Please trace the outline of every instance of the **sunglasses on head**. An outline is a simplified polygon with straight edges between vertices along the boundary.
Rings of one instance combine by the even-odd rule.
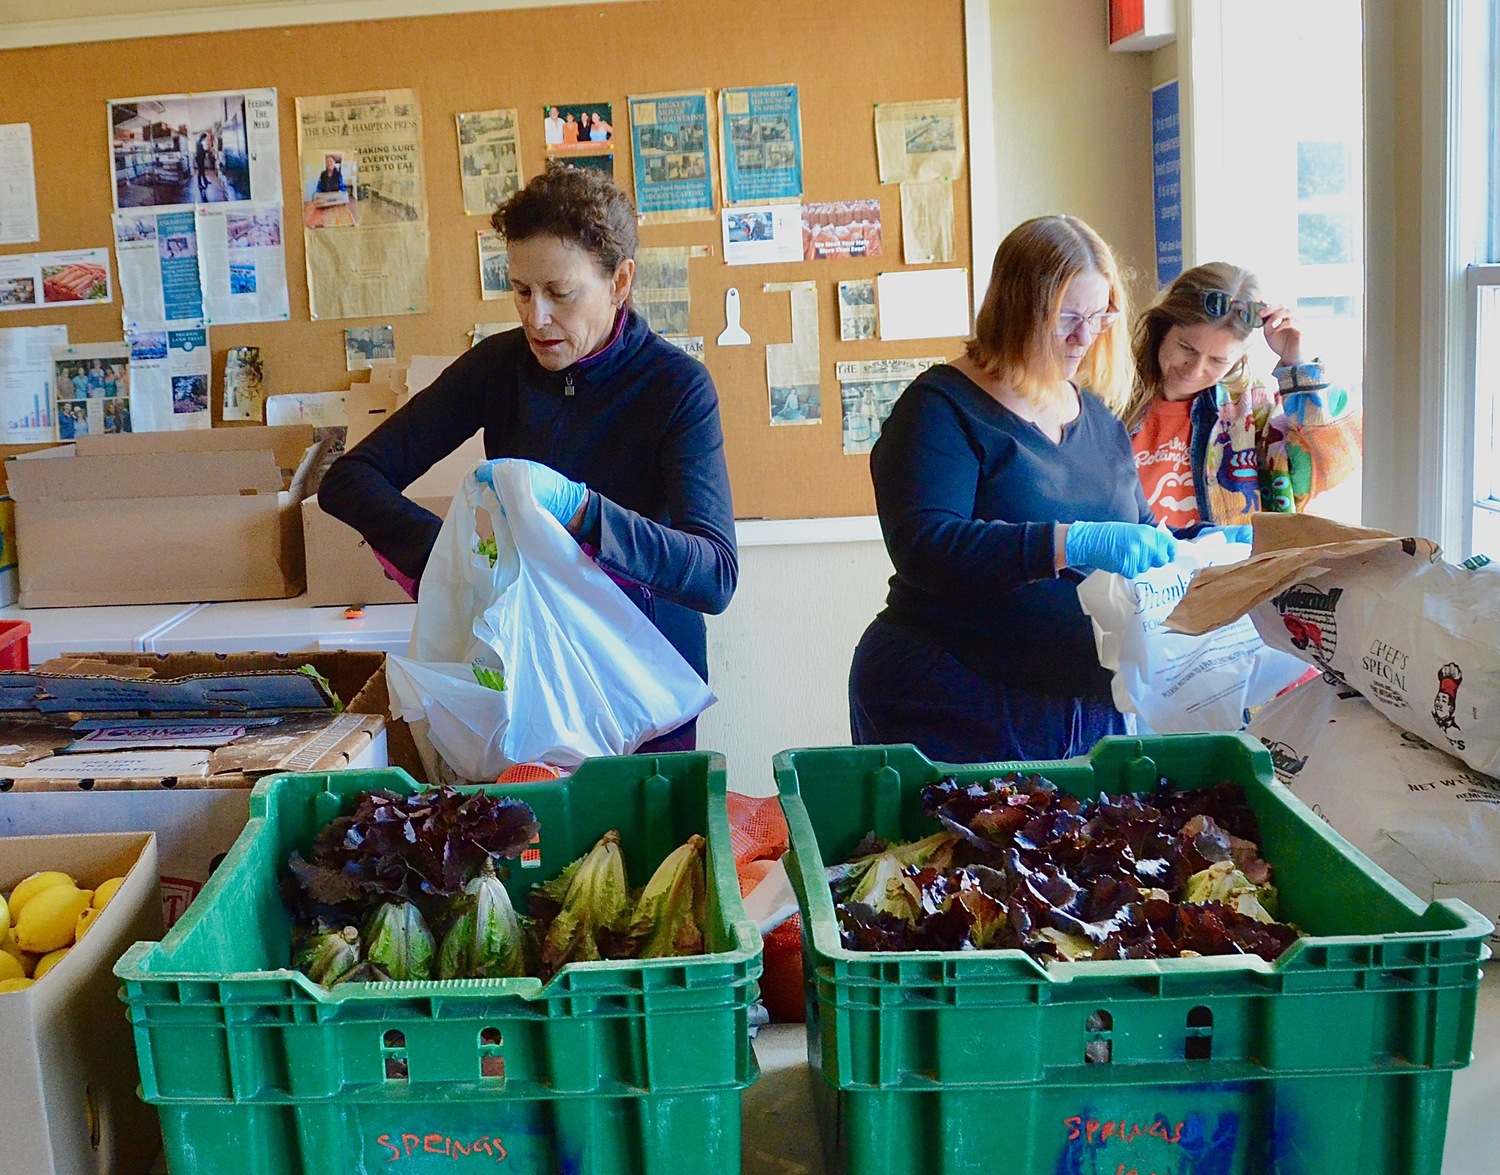
[[[1234,299],[1229,292],[1221,290],[1203,290],[1201,294],[1203,309],[1208,316],[1215,319],[1222,319],[1233,314],[1248,327],[1255,328],[1263,325],[1267,304],[1260,301]]]

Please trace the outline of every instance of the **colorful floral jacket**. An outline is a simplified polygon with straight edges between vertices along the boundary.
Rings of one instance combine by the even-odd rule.
[[[1254,511],[1299,512],[1310,498],[1341,483],[1360,467],[1363,422],[1346,390],[1327,381],[1320,360],[1274,369],[1278,389],[1259,382],[1236,394],[1221,384],[1198,393],[1191,411],[1190,455],[1200,520],[1219,525],[1247,522]]]

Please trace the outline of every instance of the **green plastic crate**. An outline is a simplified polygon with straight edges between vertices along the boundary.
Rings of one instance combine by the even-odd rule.
[[[802,910],[809,1052],[828,1167],[857,1175],[1322,1175],[1439,1175],[1452,1073],[1470,1060],[1479,974],[1490,924],[1461,901],[1423,903],[1334,832],[1274,778],[1267,750],[1241,735],[1104,739],[1087,758],[1047,764],[936,765],[911,746],[809,749],[777,754],[774,771],[792,837],[788,868]],[[1282,916],[1308,933],[1273,964],[1244,956],[1040,965],[1023,952],[853,952],[842,947],[824,865],[844,861],[867,832],[904,841],[938,829],[921,811],[921,788],[947,775],[978,781],[1015,769],[1040,771],[1065,791],[1083,797],[1150,789],[1161,775],[1188,789],[1231,779],[1244,785],[1280,890]]]
[[[159,1108],[171,1175],[362,1175],[367,1172],[488,1171],[599,1173],[603,1175],[679,1175],[687,1155],[694,1171],[739,1171],[740,1091],[758,1075],[748,1036],[748,1007],[757,998],[762,944],[741,903],[730,844],[723,757],[704,752],[589,760],[565,780],[482,788],[530,803],[540,821],[539,865],[530,869],[509,861],[508,888],[519,909],[533,883],[553,877],[611,828],[618,828],[632,885],[644,884],[661,859],[695,832],[708,837],[709,953],[697,957],[571,964],[545,985],[533,978],[352,984],[325,990],[289,968],[290,925],[277,881],[293,848],[307,854],[317,831],[373,787],[409,793],[420,787],[402,770],[280,775],[260,781],[251,794],[249,824],[193,905],[160,944],[136,943],[117,964],[134,1031],[145,1099]]]

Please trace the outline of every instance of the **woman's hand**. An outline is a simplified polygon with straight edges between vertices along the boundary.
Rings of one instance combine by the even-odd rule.
[[[1095,522],[1081,521],[1063,526],[1063,554],[1066,566],[1081,570],[1088,568],[1109,571],[1131,578],[1172,561],[1176,554],[1176,539],[1163,528],[1123,522]]]
[[[1291,312],[1287,307],[1276,304],[1266,304],[1262,312],[1262,330],[1267,344],[1278,357],[1281,366],[1294,366],[1301,362],[1301,330]]]
[[[474,469],[473,477],[481,484],[494,488],[494,468],[504,464],[515,464],[527,467],[532,492],[537,504],[570,531],[581,523],[589,491],[584,484],[568,479],[546,465],[518,458],[503,458],[481,463]]]

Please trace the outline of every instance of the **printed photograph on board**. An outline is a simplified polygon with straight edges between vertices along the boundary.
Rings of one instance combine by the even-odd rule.
[[[247,98],[245,93],[223,93],[212,95],[166,97],[109,103],[116,208],[176,206],[234,202],[252,199],[251,153],[247,125]]]
[[[350,371],[369,369],[375,365],[394,361],[396,355],[392,325],[345,328],[346,369]]]
[[[543,108],[542,112],[545,147],[549,153],[579,154],[611,151],[614,134],[612,104],[608,102],[570,104],[566,103],[550,104]]]
[[[304,226],[310,229],[345,228],[357,227],[360,222],[357,176],[358,162],[354,152],[323,152],[320,165],[318,156],[305,153],[302,159],[303,172]]]

